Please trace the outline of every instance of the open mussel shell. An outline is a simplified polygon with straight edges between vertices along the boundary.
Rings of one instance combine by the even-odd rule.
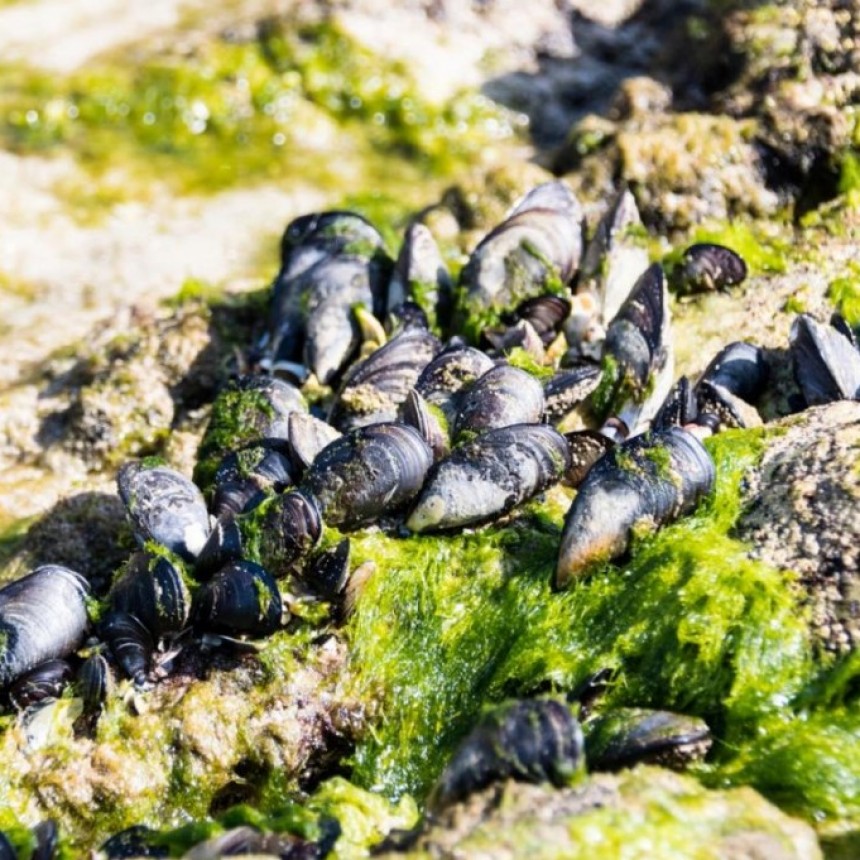
[[[556,588],[566,587],[593,563],[613,559],[623,554],[629,547],[634,529],[650,526],[656,529],[693,510],[701,498],[712,490],[715,479],[715,466],[701,442],[690,433],[679,428],[672,427],[639,436],[618,445],[601,458],[590,470],[566,516],[555,577]]]
[[[87,631],[88,619],[86,600],[89,593],[89,584],[80,574],[59,565],[44,565],[0,589],[0,687],[6,686],[29,670],[49,660],[65,657],[79,647]]]
[[[698,243],[688,247],[684,252],[679,263],[674,269],[672,279],[673,285],[679,292],[691,294],[725,289],[739,284],[747,277],[747,267],[742,257],[731,249],[715,243]]]
[[[488,521],[502,515],[559,480],[569,467],[570,459],[566,440],[550,426],[536,424],[520,424],[489,431],[457,447],[431,471],[424,488],[406,523],[410,530],[420,533],[458,528]]]
[[[597,297],[596,310],[600,325],[606,326],[616,315],[639,278],[648,267],[649,261],[647,249],[641,239],[643,227],[634,196],[627,188],[623,188],[614,198],[598,224],[593,237],[585,249],[578,281],[577,292],[590,289]]]
[[[17,709],[21,710],[44,701],[58,698],[73,675],[71,667],[67,661],[60,659],[52,659],[40,664],[24,674],[11,684],[8,691],[10,703]]]
[[[396,421],[399,407],[415,384],[421,372],[440,349],[440,342],[431,332],[420,328],[409,328],[400,332],[364,360],[350,368],[330,412],[329,422],[343,432],[376,423]]]
[[[565,785],[579,772],[583,764],[583,735],[578,722],[564,703],[550,699],[507,702],[487,713],[461,743],[453,755],[432,792],[428,804],[431,809],[438,810],[463,799],[494,782],[510,778],[531,783],[549,782],[557,786]]]
[[[152,635],[145,625],[133,614],[111,610],[106,615],[99,625],[101,637],[109,648],[117,664],[123,672],[139,686],[145,685],[150,670],[155,647]]]
[[[217,633],[258,636],[267,636],[275,632],[281,625],[283,610],[282,599],[275,579],[261,566],[249,561],[237,561],[229,564],[199,588],[194,597],[192,608],[192,621],[197,629]]]
[[[321,452],[305,475],[301,489],[315,500],[326,523],[349,530],[372,522],[403,507],[416,496],[433,461],[432,451],[416,429],[402,423],[383,423],[360,428],[336,440]]]
[[[518,424],[536,423],[541,420],[545,405],[543,388],[538,380],[529,373],[507,364],[501,364],[494,367],[474,382],[472,386],[461,395],[452,433],[455,440],[463,432],[478,433],[497,428]]]
[[[143,552],[139,552],[132,555],[120,572],[109,593],[109,601],[113,611],[136,616],[156,640],[179,633],[183,630],[187,622],[190,605],[190,596],[181,571],[170,559]]]
[[[795,377],[809,406],[820,405],[839,400],[860,400],[860,353],[848,337],[834,327],[819,323],[806,313],[796,317],[792,325],[790,335],[790,345]]]
[[[666,711],[631,708],[618,708],[596,717],[586,723],[586,756],[589,770],[616,770],[642,763],[657,764],[675,769],[682,769],[694,761],[704,757],[713,743],[707,723],[699,718]]]
[[[209,517],[204,498],[194,483],[180,473],[165,466],[149,466],[139,461],[131,461],[121,466],[117,478],[118,491],[127,511],[135,536],[141,545],[150,540],[168,549],[187,561],[193,561],[205,543],[209,533]]]

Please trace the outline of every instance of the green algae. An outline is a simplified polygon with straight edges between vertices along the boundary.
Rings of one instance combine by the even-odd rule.
[[[845,274],[831,281],[828,287],[827,297],[835,306],[838,313],[843,316],[848,324],[855,328],[860,327],[860,264],[851,261]]]
[[[448,755],[487,703],[548,688],[572,691],[597,670],[614,669],[617,676],[606,698],[607,705],[658,707],[699,715],[718,731],[736,733],[776,710],[800,688],[809,663],[809,643],[798,595],[785,575],[747,558],[745,547],[727,534],[740,512],[737,491],[743,474],[764,450],[761,433],[725,433],[711,444],[719,475],[716,493],[696,515],[641,540],[626,564],[600,566],[566,593],[555,593],[549,588],[561,529],[561,514],[534,520],[524,515],[503,527],[450,537],[412,537],[407,544],[378,534],[353,535],[353,559],[377,565],[349,626],[361,696],[379,700],[378,727],[355,749],[353,778],[358,784],[396,798],[408,793],[422,798],[436,779]]]
[[[383,186],[385,177],[443,175],[478,156],[486,144],[512,136],[513,128],[504,111],[476,93],[461,93],[440,105],[422,98],[406,65],[376,55],[350,38],[334,21],[309,24],[273,19],[260,26],[255,38],[197,40],[190,50],[166,50],[150,56],[139,52],[135,63],[128,62],[128,53],[60,77],[18,66],[0,66],[0,145],[19,153],[70,152],[107,182],[106,201],[133,188],[145,197],[153,176],[185,191],[208,191],[256,180],[283,180],[288,176],[335,189],[352,169],[360,166],[368,187]],[[122,183],[107,174],[113,169],[125,173]],[[88,189],[96,204],[103,205],[99,190]]]

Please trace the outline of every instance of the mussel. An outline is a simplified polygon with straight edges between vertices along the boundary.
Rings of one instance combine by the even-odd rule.
[[[498,315],[514,312],[524,301],[548,293],[563,294],[578,266],[582,248],[583,212],[575,196],[562,181],[553,181],[535,187],[517,203],[503,222],[488,234],[474,250],[461,274],[461,283],[465,290],[464,309],[467,314],[479,315],[490,311]]]
[[[192,621],[199,630],[230,634],[246,634],[254,636],[269,636],[281,626],[283,610],[282,600],[276,581],[262,566],[249,561],[236,561],[227,565],[200,587],[194,596],[192,607]]]
[[[715,243],[698,243],[688,247],[684,252],[680,261],[673,271],[673,286],[681,293],[695,293],[719,290],[740,284],[747,277],[747,267],[742,257],[731,249]]]
[[[586,757],[590,770],[615,770],[641,763],[653,763],[679,770],[705,755],[713,742],[707,724],[699,718],[665,711],[636,708],[618,708],[596,717],[585,724],[586,738]]]
[[[634,532],[647,528],[658,528],[693,510],[699,501],[712,490],[715,479],[714,464],[701,442],[688,431],[675,427],[639,435],[613,448],[591,468],[566,516],[555,577],[555,587],[562,588],[568,585],[594,562],[613,559],[623,554],[628,548]]]
[[[375,423],[396,421],[399,407],[415,384],[421,372],[441,348],[438,339],[426,329],[408,328],[399,333],[365,359],[352,367],[347,373],[330,412],[329,421],[339,430],[344,432]]]
[[[452,432],[455,439],[462,433],[479,433],[492,429],[518,424],[536,423],[541,420],[545,405],[543,388],[540,382],[530,374],[504,362],[490,369],[461,394]]]
[[[46,661],[64,657],[74,651],[82,643],[88,627],[88,618],[86,600],[89,593],[89,584],[80,574],[59,565],[44,565],[0,589],[0,687],[5,687],[25,673]]]
[[[249,374],[233,381],[219,393],[213,404],[209,421],[198,452],[198,462],[194,472],[194,480],[203,490],[208,490],[224,457],[249,445],[262,443],[266,441],[287,442],[289,417],[294,413],[306,413],[308,407],[300,391],[294,386],[280,378]]]
[[[341,210],[303,216],[290,223],[283,236],[281,250],[281,268],[275,282],[272,302],[270,351],[272,364],[302,361],[322,383],[328,383],[346,363],[358,344],[359,333],[352,309],[359,304],[379,314],[392,263],[385,254],[383,239],[372,225],[359,215]]]
[[[449,316],[453,285],[447,268],[432,233],[424,224],[416,221],[407,228],[402,246],[396,262],[388,288],[387,307],[389,313],[394,312],[411,300],[424,311],[431,326],[446,324]]]
[[[121,569],[109,593],[109,602],[114,612],[132,615],[140,620],[156,641],[168,636],[175,636],[183,630],[188,619],[191,598],[182,573],[174,562],[165,557],[155,556],[145,552],[136,552]]]
[[[9,686],[9,700],[16,709],[21,710],[44,701],[57,698],[71,679],[73,674],[70,664],[66,660],[58,659],[52,659],[40,664],[22,675]]]
[[[419,533],[457,528],[480,523],[500,516],[559,480],[571,464],[566,439],[551,427],[537,424],[520,424],[488,431],[454,449],[451,454],[436,465],[428,477],[426,484],[406,523],[408,529]]]
[[[752,405],[764,389],[768,376],[768,367],[762,350],[755,345],[743,342],[734,342],[723,348],[707,367],[695,388],[696,405],[698,416],[713,416],[711,423],[717,427],[740,428],[759,425],[761,419]]]
[[[144,461],[130,461],[120,468],[117,478],[119,494],[124,503],[136,537],[141,545],[151,539],[187,561],[193,561],[204,545],[210,530],[209,517],[204,498],[195,484],[179,472],[162,465],[149,465]]]
[[[458,801],[494,782],[510,778],[533,783],[548,782],[560,786],[570,783],[583,767],[583,739],[581,727],[565,703],[550,699],[537,699],[508,702],[488,712],[457,748],[435,787],[428,803],[431,809],[438,810]]]
[[[860,352],[841,328],[822,324],[806,313],[796,316],[791,328],[790,344],[795,376],[808,406],[815,406],[839,400],[860,400]]]
[[[307,472],[300,488],[316,501],[325,522],[347,530],[368,524],[403,507],[416,496],[433,461],[432,451],[416,429],[402,423],[382,423],[360,428],[334,441],[319,454]]]

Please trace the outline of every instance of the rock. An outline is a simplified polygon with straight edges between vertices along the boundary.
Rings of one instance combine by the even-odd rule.
[[[795,571],[807,592],[813,629],[820,647],[840,654],[860,646],[860,469],[860,403],[845,401],[811,409],[772,425],[777,432],[769,438],[767,451],[757,470],[748,477],[745,498],[748,507],[738,524],[738,536],[751,544],[751,554],[781,569]]]
[[[620,774],[594,774],[579,786],[557,790],[546,786],[509,782],[478,793],[426,824],[414,844],[404,853],[385,853],[382,857],[460,858],[505,860],[527,856],[534,858],[592,858],[598,856],[639,856],[688,858],[711,856],[732,860],[809,860],[822,856],[814,833],[809,826],[785,815],[750,788],[709,791],[690,778],[652,767],[641,767]]]

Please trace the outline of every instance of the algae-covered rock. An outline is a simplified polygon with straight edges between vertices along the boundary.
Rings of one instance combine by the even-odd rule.
[[[772,440],[759,466],[747,478],[744,494],[747,508],[738,524],[738,535],[750,543],[752,555],[774,566],[799,573],[812,610],[812,625],[820,645],[830,651],[845,652],[860,646],[860,443],[860,403],[845,401],[809,410],[780,422],[783,432]]]
[[[343,645],[333,638],[310,649],[306,641],[281,634],[267,641],[259,657],[231,658],[194,649],[180,659],[170,679],[149,693],[135,692],[124,683],[108,700],[96,726],[81,721],[80,699],[68,698],[21,716],[0,737],[0,751],[4,764],[0,779],[1,807],[30,822],[49,817],[58,821],[65,838],[78,847],[92,846],[118,830],[139,823],[159,828],[214,814],[238,802],[260,803],[267,791],[283,799],[327,763],[327,750],[342,744],[361,722],[355,704],[338,691],[346,655]]]
[[[382,857],[431,858],[546,858],[642,857],[721,858],[729,860],[812,860],[822,856],[811,827],[784,814],[749,788],[714,791],[703,789],[695,780],[653,767],[642,767],[618,775],[596,774],[577,787],[558,789],[511,782],[488,789],[438,816],[424,828],[414,845],[403,853],[389,852]]]

